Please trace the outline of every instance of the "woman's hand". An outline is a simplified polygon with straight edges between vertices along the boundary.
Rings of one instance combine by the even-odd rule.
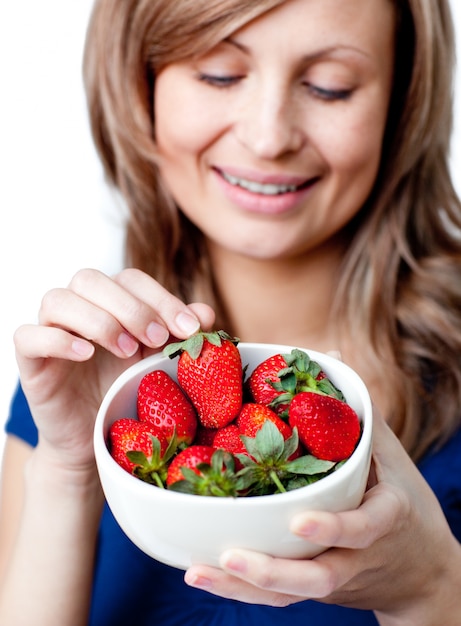
[[[49,447],[48,451],[68,467],[85,465],[93,462],[92,434],[95,416],[105,391],[121,371],[148,354],[159,350],[171,337],[186,338],[201,326],[206,329],[215,322],[211,308],[202,304],[191,304],[187,306],[168,292],[149,276],[137,270],[128,269],[111,278],[96,270],[82,270],[76,274],[67,289],[54,289],[44,296],[39,314],[38,324],[21,326],[15,333],[15,343],[21,381],[40,434],[40,444]]]
[[[455,625],[461,623],[461,606],[459,590],[461,586],[461,552],[459,544],[452,535],[436,498],[396,438],[381,418],[376,415],[375,426],[373,464],[369,487],[362,504],[356,511],[334,514],[323,512],[306,512],[293,518],[291,528],[294,533],[330,549],[311,560],[301,561],[278,559],[245,550],[228,550],[221,556],[221,570],[203,566],[192,566],[186,574],[186,582],[221,596],[252,603],[283,606],[306,599],[315,599],[327,603],[374,610],[381,624]]]

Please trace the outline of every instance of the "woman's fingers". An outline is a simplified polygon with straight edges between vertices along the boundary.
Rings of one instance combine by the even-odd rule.
[[[220,596],[245,602],[275,606],[284,606],[307,599],[327,599],[334,591],[353,577],[357,568],[351,567],[349,550],[335,550],[335,558],[333,563],[315,559],[305,561],[274,558],[264,554],[238,549],[223,552],[220,562],[221,570],[206,566],[194,565],[185,573],[185,582],[190,585]]]
[[[116,309],[117,302],[112,304],[89,300],[68,289],[53,289],[44,296],[39,315],[40,329],[58,327],[69,332],[68,342],[72,344],[72,336],[76,335],[98,344],[115,355],[123,358],[131,356],[137,351],[140,339],[127,330],[118,318],[123,316]],[[147,340],[144,332],[141,337]]]
[[[92,270],[81,270],[73,277],[68,290],[87,300],[103,311],[109,313],[118,323],[117,332],[122,328],[126,329],[131,336],[140,342],[151,347],[158,347],[166,343],[169,335],[169,326],[173,326],[175,330],[181,330],[178,325],[173,323],[172,319],[178,318],[185,328],[181,331],[187,336],[199,328],[200,322],[192,313],[187,314],[185,305],[173,296],[147,275],[137,270],[125,270],[111,280],[100,272]],[[114,330],[111,334],[113,343]]]
[[[396,519],[402,511],[402,500],[395,491],[377,486],[367,493],[360,508],[356,510],[336,514],[320,511],[307,512],[297,515],[291,522],[290,529],[294,534],[319,545],[327,547],[337,547],[355,549],[363,549],[368,547],[387,533],[395,525]]]
[[[390,572],[394,564],[405,558],[405,552],[414,557],[415,549],[406,530],[410,513],[410,495],[401,487],[397,469],[408,463],[412,465],[401,445],[383,421],[377,415],[374,448],[377,454],[372,474],[378,478],[366,493],[361,506],[356,510],[337,513],[318,511],[306,511],[293,518],[290,528],[293,533],[311,542],[330,548],[311,560],[298,561],[273,558],[269,556],[244,550],[228,550],[222,556],[220,563],[222,570],[193,566],[186,575],[186,583],[204,588],[213,593],[246,601],[282,605],[307,598],[320,599],[325,602],[362,603],[366,601],[366,580],[372,580],[371,571],[377,577],[386,576],[384,565],[387,558],[391,560]],[[407,468],[414,471],[413,477],[407,476],[413,487],[423,481],[415,468]],[[390,546],[398,545],[397,551],[391,551]],[[387,537],[394,537],[390,544]]]
[[[206,329],[214,323],[214,313],[210,307],[202,303],[186,305],[147,275],[137,270],[123,270],[115,278],[111,278],[96,270],[86,269],[76,273],[68,287],[50,290],[43,298],[36,325],[27,324],[19,328],[15,335],[16,353],[23,383],[30,384],[32,377],[39,386],[39,378],[49,382],[56,381],[59,367],[67,360],[70,368],[59,373],[61,381],[78,363],[89,361],[85,367],[78,370],[90,380],[99,378],[101,359],[109,358],[107,362],[112,363],[109,376],[104,376],[104,386],[111,376],[115,376],[122,366],[121,358],[125,364],[157,351],[172,338],[185,338],[202,326]],[[99,346],[104,350],[98,351],[96,361],[91,358]]]
[[[186,338],[198,330],[200,326],[207,327],[214,322],[214,313],[208,305],[202,304],[186,305],[149,276],[137,269],[127,269],[114,277],[115,282],[120,285],[137,299],[147,305],[156,315],[156,320],[165,326],[171,334],[179,338]]]
[[[275,579],[273,584],[266,583],[267,586],[261,586],[252,581],[250,572],[247,573],[248,578],[243,579],[231,571],[227,572],[222,570],[206,566],[194,565],[185,574],[185,582],[191,586],[206,591],[215,595],[248,603],[282,607],[306,599],[306,596],[298,596],[293,593],[280,593],[275,587]],[[244,558],[245,552],[239,550],[239,556]],[[267,582],[270,574],[267,569]],[[270,559],[265,555],[258,555]],[[250,557],[254,556],[253,552]]]
[[[202,303],[198,303],[194,302],[187,305],[187,307],[200,321],[200,325],[202,330],[209,331],[214,329],[215,319],[215,314],[213,309],[209,305]]]
[[[86,340],[71,334],[64,330],[54,327],[44,327],[38,332],[39,327],[35,325],[25,324],[17,329],[14,335],[14,341],[17,351],[17,355],[20,360],[28,359],[47,358],[53,358],[64,359],[78,362],[87,360],[94,354],[94,347],[92,343]]]
[[[67,289],[53,289],[44,296],[39,315],[39,322],[42,327],[58,327],[98,344],[119,357],[126,358],[135,354],[140,344],[152,348],[159,348],[167,342],[171,334],[181,339],[197,331],[202,324],[205,328],[214,322],[214,314],[211,308],[204,304],[196,303],[187,306],[147,275],[137,270],[125,270],[112,279],[95,270],[81,270],[74,276]],[[82,349],[86,354],[85,347],[69,337],[68,341],[72,351]]]

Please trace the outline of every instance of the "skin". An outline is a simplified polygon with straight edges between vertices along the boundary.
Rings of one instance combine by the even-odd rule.
[[[241,30],[202,60],[169,66],[160,73],[154,102],[162,175],[183,211],[205,232],[214,264],[216,280],[236,334],[245,340],[290,343],[325,350],[337,348],[337,336],[327,317],[336,271],[345,245],[341,228],[359,211],[372,186],[377,170],[391,84],[393,14],[389,0],[291,0]],[[184,339],[200,327],[212,328],[215,314],[205,303],[184,304],[151,278],[132,268],[110,278],[95,270],[81,270],[65,289],[50,290],[43,298],[37,325],[21,326],[14,335],[22,383],[41,436],[35,450],[9,436],[5,452],[0,527],[0,622],[14,626],[25,624],[86,625],[93,570],[93,553],[103,500],[93,457],[92,430],[97,408],[110,383],[124,368],[162,347],[170,335]],[[222,555],[220,570],[196,565],[185,574],[186,583],[225,597],[278,606],[309,598],[374,610],[381,625],[457,625],[460,616],[461,554],[434,496],[377,410],[372,471],[365,500],[357,511],[338,514],[303,512],[292,520],[292,532],[331,548],[311,561],[286,561],[235,549]],[[310,180],[310,190],[273,198],[237,191],[222,181],[222,170],[270,184]],[[202,74],[241,77],[224,88],[197,78]],[[353,90],[347,98],[319,97],[318,89]],[[345,347],[344,359],[360,368],[360,360]],[[305,275],[311,275],[310,290],[305,289]],[[373,397],[379,401],[379,390],[370,385]]]
[[[160,73],[156,82],[156,100],[157,140],[162,174],[178,203],[191,220],[208,236],[214,249],[222,247],[236,254],[265,260],[298,257],[329,241],[361,207],[374,182],[378,166],[392,80],[393,12],[390,4],[382,3],[383,28],[376,28],[375,3],[348,2],[345,10],[337,12],[337,2],[291,1],[244,28],[199,60],[170,65]],[[224,184],[225,173],[259,182],[307,184],[305,194],[280,194],[277,198],[247,193],[235,186]],[[188,115],[184,116],[184,102],[187,102]]]

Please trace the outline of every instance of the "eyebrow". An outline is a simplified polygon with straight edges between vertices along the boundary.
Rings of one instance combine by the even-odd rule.
[[[359,55],[367,59],[371,58],[369,54],[362,50],[353,46],[345,45],[340,45],[336,46],[330,46],[302,56],[302,61],[308,62],[312,62],[327,56],[333,55],[339,51],[351,52]],[[223,43],[228,43],[249,56],[251,52],[249,47],[237,41],[231,37],[223,39]]]

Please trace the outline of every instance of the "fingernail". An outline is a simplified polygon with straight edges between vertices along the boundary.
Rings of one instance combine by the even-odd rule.
[[[191,335],[199,330],[200,326],[199,322],[196,318],[189,314],[184,312],[180,312],[177,316],[175,321],[179,328],[187,335]]]
[[[74,353],[82,357],[88,357],[92,355],[94,351],[94,346],[88,342],[83,340],[75,339],[72,343],[72,349]]]
[[[169,336],[168,330],[163,326],[155,322],[151,322],[148,326],[146,330],[146,335],[151,343],[156,346],[160,346],[164,344],[167,340]]]
[[[138,343],[128,334],[123,332],[119,336],[117,342],[118,346],[125,356],[133,356],[136,352],[138,348]]]
[[[211,580],[203,576],[196,575],[188,576],[186,573],[185,581],[189,586],[204,590],[211,590],[212,586]]]
[[[311,538],[315,537],[319,527],[318,523],[312,520],[306,521],[308,522],[303,521],[302,523],[296,524],[296,520],[292,522],[291,527],[292,532],[302,537]]]
[[[233,552],[228,553],[224,553],[222,556],[220,561],[223,568],[237,573],[242,574],[246,572],[248,567],[247,560],[240,555]]]

